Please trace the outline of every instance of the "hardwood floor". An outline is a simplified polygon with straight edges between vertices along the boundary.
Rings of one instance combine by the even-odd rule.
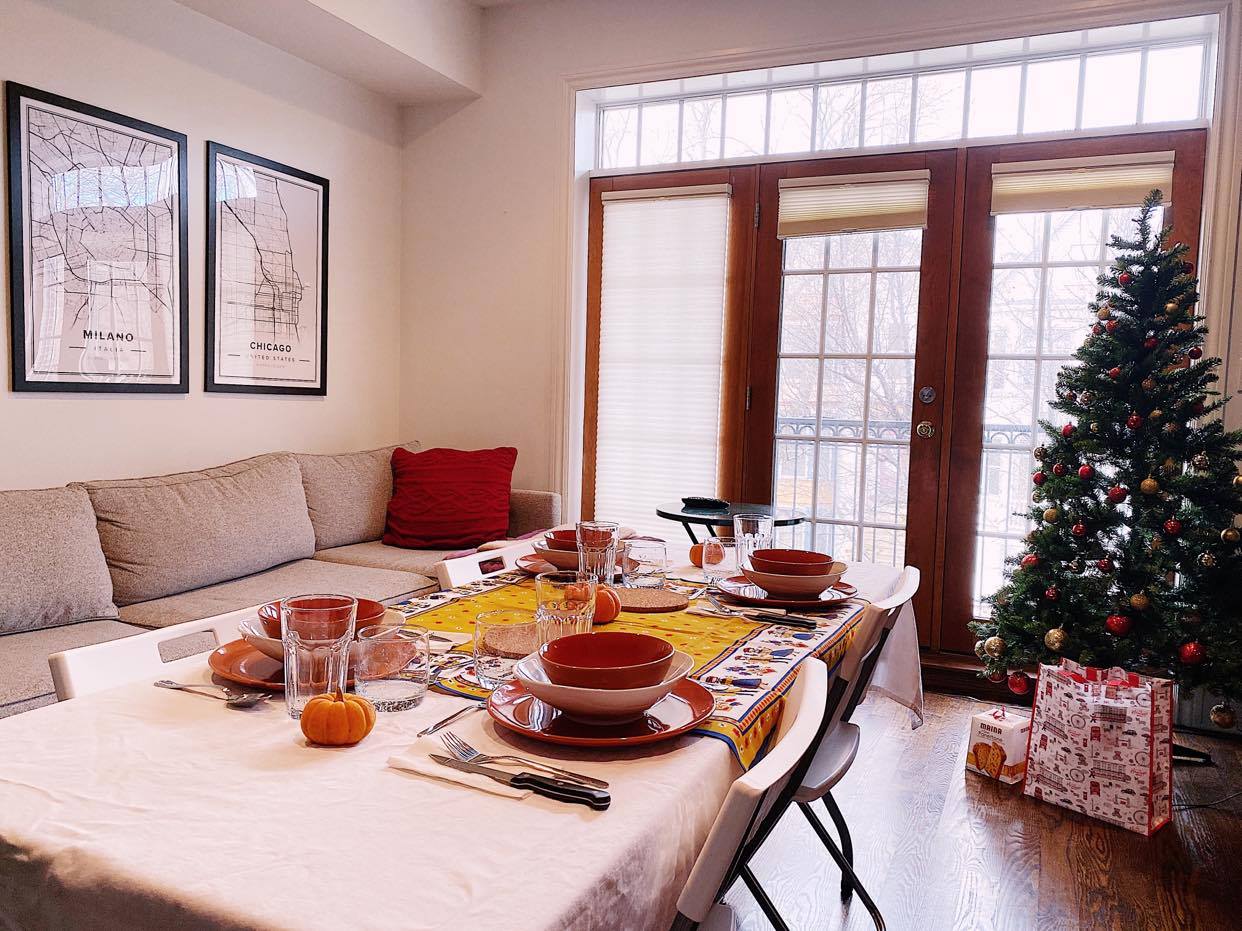
[[[891,701],[868,699],[853,718],[862,728],[862,747],[850,772],[834,794],[849,823],[855,846],[855,869],[878,904],[890,931],[956,929],[1067,931],[1071,929],[1193,929],[1211,931],[1242,926],[1242,795],[1223,804],[1224,810],[1175,810],[1173,823],[1148,839],[1021,795],[1018,787],[1004,786],[963,770],[970,716],[988,706],[966,698],[929,693],[924,727],[910,732],[906,711]],[[755,871],[792,929],[867,931],[874,925],[855,896],[845,908],[838,898],[839,872],[799,811],[790,811],[753,863]],[[1178,732],[1178,742],[1213,752],[1216,767],[1177,767],[1174,778],[1175,804],[1211,802],[1242,788],[1242,742]],[[727,895],[743,931],[766,931],[771,927],[744,886],[738,883]],[[823,822],[833,831],[827,813],[821,809]]]

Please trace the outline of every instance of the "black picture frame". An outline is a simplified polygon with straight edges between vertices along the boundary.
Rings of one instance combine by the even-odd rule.
[[[325,396],[327,392],[328,356],[328,309],[329,203],[330,183],[328,179],[258,155],[213,141],[208,141],[206,147],[205,326],[204,387],[207,392]],[[217,337],[217,304],[220,287],[217,278],[217,254],[219,243],[219,226],[217,209],[217,163],[221,156],[299,180],[320,189],[319,224],[319,279],[317,283],[319,321],[318,360],[318,383],[310,386],[279,384],[224,382],[218,380]]]
[[[6,127],[6,156],[8,209],[12,390],[16,392],[138,393],[187,394],[189,389],[188,204],[187,135],[81,101],[7,80],[5,87]],[[27,376],[25,230],[26,205],[24,201],[22,165],[22,100],[35,101],[118,127],[166,140],[175,146],[177,161],[176,227],[178,242],[175,254],[177,281],[177,352],[179,377],[177,381],[143,382],[140,376],[127,376],[135,380],[99,381],[63,381],[32,379]]]

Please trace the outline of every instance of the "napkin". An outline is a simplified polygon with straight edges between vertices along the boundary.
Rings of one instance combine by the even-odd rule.
[[[523,799],[532,794],[530,790],[514,788],[480,774],[470,773],[437,763],[429,757],[432,753],[447,757],[451,756],[437,737],[431,735],[419,739],[404,752],[391,756],[388,761],[389,767],[426,776],[443,781],[456,783],[506,797]]]

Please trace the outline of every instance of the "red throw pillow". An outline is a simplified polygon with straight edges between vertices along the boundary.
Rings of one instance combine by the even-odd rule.
[[[394,450],[391,460],[394,478],[393,494],[388,506],[384,544],[411,549],[443,549],[474,546],[505,537],[508,529],[511,479],[518,450],[510,446],[492,449],[467,451],[442,448],[413,453],[400,447]]]

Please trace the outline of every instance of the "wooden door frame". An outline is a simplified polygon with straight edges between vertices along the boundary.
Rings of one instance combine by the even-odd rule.
[[[967,149],[962,227],[971,231],[964,239],[958,279],[959,291],[954,370],[946,520],[941,523],[943,558],[941,612],[933,645],[944,652],[973,654],[974,639],[965,626],[973,617],[971,584],[975,557],[975,537],[982,452],[982,421],[985,390],[994,224],[990,213],[992,165],[997,163],[1174,150],[1175,161],[1171,207],[1172,238],[1188,244],[1190,261],[1198,261],[1207,129],[1188,130],[976,147]]]
[[[922,643],[929,643],[937,587],[935,583],[937,503],[942,495],[942,451],[949,408],[945,406],[948,323],[950,318],[958,154],[955,150],[939,150],[772,163],[761,166],[759,182],[760,219],[757,234],[747,376],[751,404],[747,412],[741,494],[744,500],[760,503],[771,502],[774,460],[783,258],[783,244],[776,236],[780,180],[788,178],[862,174],[927,169],[930,173],[928,223],[922,242],[912,423],[928,419],[937,431],[934,440],[920,439],[912,433],[907,502],[907,521],[913,509],[926,511],[925,525],[906,533],[906,563],[919,567],[928,583],[921,587],[914,604]],[[920,402],[916,394],[921,386],[931,386],[937,394],[931,403]]]
[[[726,259],[726,273],[717,494],[729,499],[737,496],[740,487],[742,460],[741,434],[746,400],[744,375],[749,327],[758,169],[756,165],[721,168],[693,169],[591,179],[589,192],[587,306],[582,467],[581,519],[593,519],[596,473],[595,455],[598,431],[600,336],[603,258],[604,193],[715,184],[731,184]]]

